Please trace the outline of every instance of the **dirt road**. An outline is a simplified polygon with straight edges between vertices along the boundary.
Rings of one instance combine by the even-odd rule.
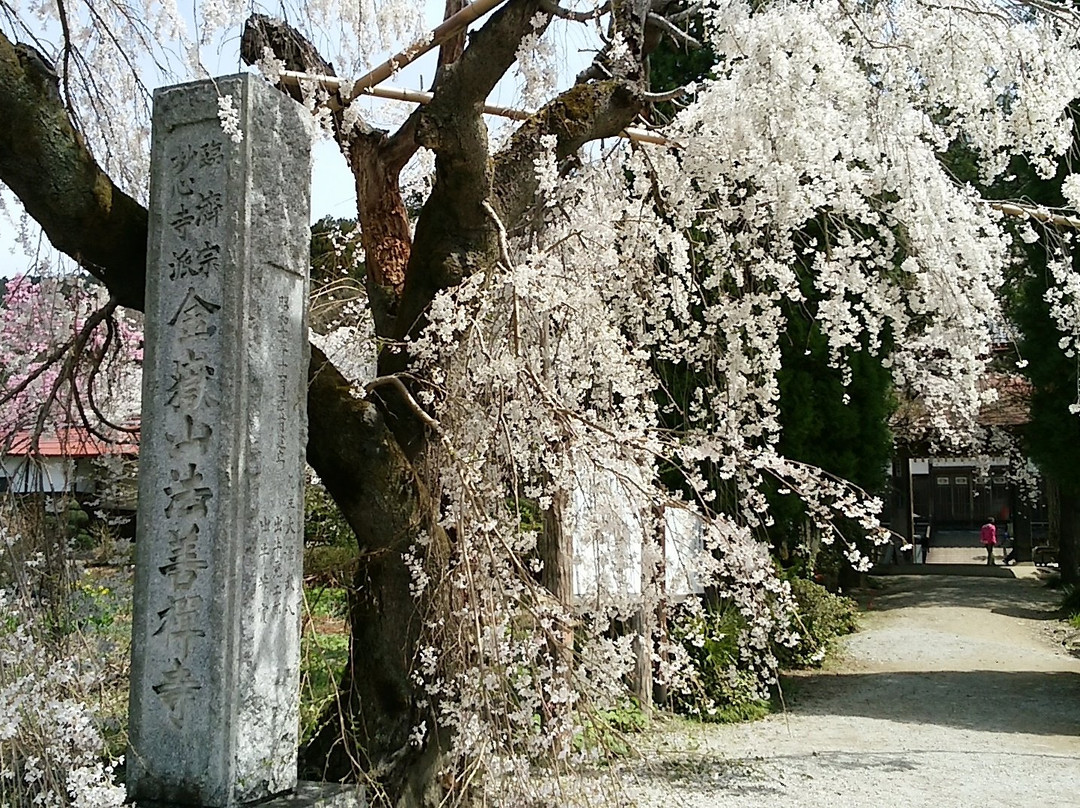
[[[1055,622],[1048,619],[1059,595],[1032,578],[1015,579],[947,576],[900,576],[881,579],[885,588],[863,596],[867,611],[862,631],[846,640],[843,661],[830,670],[791,677],[786,688],[787,712],[751,724],[690,728],[688,752],[686,726],[641,773],[636,796],[642,805],[760,808],[931,808],[1077,808],[1080,804],[1080,660],[1067,654],[1052,635]]]

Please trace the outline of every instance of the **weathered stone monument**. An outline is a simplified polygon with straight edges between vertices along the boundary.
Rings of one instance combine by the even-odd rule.
[[[134,801],[225,807],[292,793],[296,786],[303,516],[302,476],[306,438],[306,408],[310,139],[305,110],[252,75],[242,75],[160,89],[155,93],[138,525],[127,773],[129,795]],[[238,112],[240,137],[225,133],[218,112],[220,98]]]

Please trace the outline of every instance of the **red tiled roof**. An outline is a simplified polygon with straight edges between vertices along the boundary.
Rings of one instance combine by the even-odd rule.
[[[15,456],[25,456],[82,458],[118,454],[138,455],[138,435],[128,435],[115,442],[106,442],[92,435],[86,429],[73,427],[54,433],[42,433],[34,442],[32,431],[20,431],[11,436],[10,442],[6,440],[0,441],[0,450],[4,450],[4,454]]]

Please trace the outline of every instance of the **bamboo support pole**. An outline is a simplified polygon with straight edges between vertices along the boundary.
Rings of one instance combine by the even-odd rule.
[[[395,72],[441,44],[480,17],[502,4],[506,0],[476,0],[460,11],[447,18],[424,39],[415,43],[354,81],[345,100],[346,105],[360,95],[389,78]]]
[[[362,90],[358,95],[366,95],[391,100],[422,104],[430,103],[433,97],[431,93],[405,89],[370,86]],[[328,90],[339,90],[349,84],[349,79],[292,71],[280,71],[279,80],[285,84],[298,85],[302,82],[309,82]],[[620,134],[631,141],[666,146],[678,146],[676,142],[647,130],[629,126]],[[483,113],[520,121],[528,120],[535,113],[497,105],[484,105]]]
[[[1041,222],[1052,224],[1056,226],[1080,229],[1080,217],[1052,213],[1048,209],[1013,203],[997,202],[991,202],[991,207],[1008,215],[1022,217],[1029,217]]]

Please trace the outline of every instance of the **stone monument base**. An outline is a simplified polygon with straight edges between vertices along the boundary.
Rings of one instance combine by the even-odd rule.
[[[361,785],[305,781],[299,781],[296,787],[291,793],[277,797],[265,802],[258,803],[259,808],[367,808],[368,805],[364,789]]]
[[[300,781],[292,792],[263,801],[239,804],[236,808],[367,808],[368,804],[363,786],[352,784],[331,783],[311,781]],[[192,806],[181,806],[171,803],[139,800],[134,804],[134,808],[195,808]]]

